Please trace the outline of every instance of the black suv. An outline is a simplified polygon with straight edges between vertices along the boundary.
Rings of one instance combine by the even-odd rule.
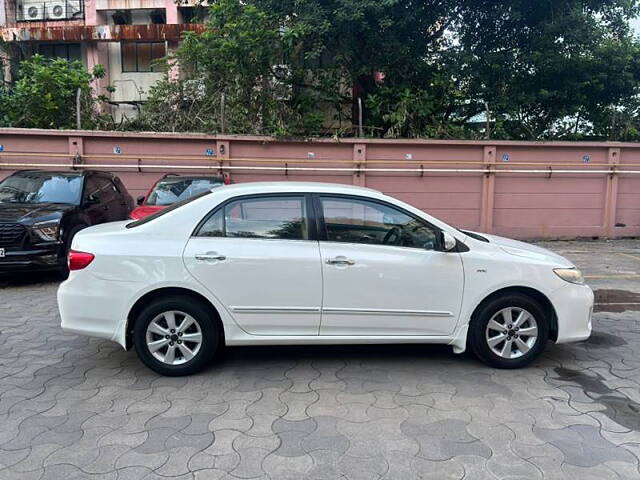
[[[89,226],[106,222],[126,219],[133,206],[133,200],[118,177],[106,172],[96,171],[70,172],[29,171],[17,171],[0,182],[0,273],[21,270],[41,270],[56,269],[65,274],[67,270],[66,258],[73,236],[80,230]]]

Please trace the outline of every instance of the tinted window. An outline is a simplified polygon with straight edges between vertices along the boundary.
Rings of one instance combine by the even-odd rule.
[[[68,44],[42,44],[38,46],[38,52],[45,57],[52,58],[62,58],[69,61],[82,60],[80,44],[74,44],[70,43]]]
[[[91,197],[98,199],[101,202],[107,202],[114,199],[118,195],[118,190],[110,179],[103,177],[94,176],[87,179],[87,183],[85,189],[84,198],[87,199]]]
[[[51,174],[39,172],[25,172],[10,176],[0,182],[0,202],[15,203],[27,203],[32,204],[49,203],[79,204],[82,187],[83,178],[77,175]]]
[[[85,186],[83,196],[83,200],[88,200],[90,196],[94,195],[95,194],[99,191],[99,187],[95,178],[96,177],[88,177],[85,182]]]
[[[437,231],[426,223],[392,207],[374,202],[365,200],[327,197],[320,197],[325,220],[327,241],[410,247],[425,249],[435,249],[437,245]]]
[[[197,236],[221,236],[241,238],[256,238],[305,240],[309,238],[306,217],[305,200],[303,196],[291,196],[275,197],[269,197],[242,199],[230,202],[220,209],[206,221],[198,232]]]
[[[121,46],[122,64],[122,72],[151,72],[159,71],[153,64],[153,62],[162,58],[166,55],[165,42],[122,42]]]
[[[144,204],[151,205],[165,206],[191,197],[205,191],[209,190],[222,184],[221,181],[215,178],[200,178],[196,179],[180,178],[169,178],[161,181],[156,185]]]
[[[197,235],[205,237],[224,237],[224,208],[221,208],[211,216],[207,220],[202,226],[199,231]]]

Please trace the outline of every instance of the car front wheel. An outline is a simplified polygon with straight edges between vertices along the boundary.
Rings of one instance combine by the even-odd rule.
[[[212,359],[218,347],[219,335],[216,321],[207,307],[195,299],[178,297],[168,297],[153,302],[144,308],[136,320],[133,333],[136,352],[144,364],[156,372],[168,376],[178,376],[194,374],[207,366]]]
[[[549,335],[548,321],[543,310],[537,301],[527,296],[519,294],[509,294],[488,302],[477,311],[471,322],[469,334],[469,341],[471,349],[480,360],[493,367],[500,368],[518,368],[526,366],[542,353],[546,345]]]

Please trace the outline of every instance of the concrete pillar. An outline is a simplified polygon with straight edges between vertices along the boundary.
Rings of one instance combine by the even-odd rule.
[[[176,24],[180,23],[179,20],[179,16],[178,5],[172,0],[165,0],[165,4],[166,24]]]
[[[110,83],[108,48],[109,43],[103,42],[87,42],[85,45],[87,70],[91,73],[96,65],[102,65],[107,73],[104,78],[95,80],[92,84],[95,95],[110,95],[106,88]],[[104,105],[100,105],[99,110],[104,112]]]
[[[168,76],[170,80],[177,81],[180,76],[180,71],[178,63],[176,61],[170,60],[169,63]],[[167,42],[167,53],[169,56],[174,53],[177,49],[179,45],[178,41],[172,40]]]
[[[486,172],[483,177],[482,188],[481,216],[480,220],[481,232],[491,233],[493,229],[494,197],[495,189],[495,170],[496,146],[484,146],[483,155],[483,163],[486,169]]]
[[[218,162],[220,167],[230,166],[230,142],[227,140],[216,140],[216,158]],[[229,182],[231,182],[231,171],[220,168],[219,174],[229,179]]]
[[[366,168],[366,144],[353,144],[353,166],[356,168]],[[366,186],[366,175],[364,171],[357,172],[356,170],[353,175],[353,185],[362,186],[362,187]]]
[[[70,163],[73,166],[78,165],[83,163],[82,155],[84,154],[83,141],[83,137],[79,136],[68,136],[69,153]]]
[[[603,219],[604,234],[608,237],[614,237],[615,235],[616,212],[617,208],[618,186],[619,179],[617,174],[613,172],[615,168],[620,162],[620,156],[621,152],[620,148],[608,148],[608,162],[612,171],[607,177],[604,204],[604,221]]]

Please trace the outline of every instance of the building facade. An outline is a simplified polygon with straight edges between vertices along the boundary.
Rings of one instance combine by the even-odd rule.
[[[47,57],[58,57],[82,61],[89,70],[99,63],[105,67],[107,75],[95,84],[96,93],[106,95],[110,100],[111,112],[116,120],[135,115],[148,90],[163,74],[154,68],[153,61],[164,56],[177,46],[183,32],[189,30],[201,31],[205,26],[191,21],[197,7],[194,0],[181,0],[178,4],[171,0],[0,0],[0,54],[3,58],[0,80],[10,81],[15,75],[19,61],[37,53]],[[106,90],[107,85],[116,88],[112,93]]]

